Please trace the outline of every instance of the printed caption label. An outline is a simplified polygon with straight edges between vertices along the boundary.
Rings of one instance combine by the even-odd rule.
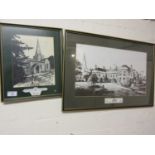
[[[123,103],[123,98],[105,98],[105,104],[116,104]]]
[[[17,91],[8,91],[7,94],[8,97],[16,97],[17,95]]]

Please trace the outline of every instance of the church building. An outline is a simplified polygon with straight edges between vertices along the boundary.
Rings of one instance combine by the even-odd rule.
[[[49,72],[51,69],[51,67],[50,62],[48,58],[44,58],[43,54],[41,52],[39,40],[37,40],[36,51],[34,57],[33,55],[33,59],[29,58],[26,66],[24,67],[25,73],[26,76],[38,74]]]

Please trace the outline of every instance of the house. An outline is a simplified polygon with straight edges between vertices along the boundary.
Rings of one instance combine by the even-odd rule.
[[[96,75],[98,80],[96,81],[99,82],[105,82],[106,78],[106,69],[97,67],[94,67],[96,68],[92,70],[90,75],[88,79],[88,81],[91,81],[93,75],[95,74]]]
[[[107,72],[107,78],[112,82],[117,82],[118,70],[117,69],[113,69],[109,68],[111,69],[107,70],[106,74]]]
[[[117,75],[117,82],[124,86],[129,86],[131,82],[132,77],[133,78],[132,76],[133,72],[132,74],[132,70],[129,66],[125,65],[122,65],[119,69]]]

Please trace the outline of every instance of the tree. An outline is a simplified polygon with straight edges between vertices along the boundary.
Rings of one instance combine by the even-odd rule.
[[[90,75],[88,74],[84,75],[85,82],[86,81],[88,81]]]
[[[75,71],[75,75],[80,75],[78,74],[82,75],[82,72],[80,70],[76,69]]]
[[[109,80],[107,75],[106,73],[104,80],[105,82],[109,82]]]
[[[54,56],[51,56],[48,58],[50,62],[51,69],[54,69],[55,67],[55,63]]]
[[[75,63],[75,67],[79,69],[82,69],[82,65],[80,61],[76,60]]]
[[[91,81],[93,86],[95,83],[97,83],[98,79],[97,75],[96,74],[92,74]]]
[[[24,81],[25,77],[25,74],[24,67],[27,63],[28,57],[26,57],[24,51],[27,50],[32,49],[32,47],[30,47],[18,39],[20,39],[20,37],[16,35],[11,35],[13,36],[9,37],[10,39],[9,44],[10,42],[10,50],[12,55],[13,63],[13,83],[16,84],[19,82],[20,82]]]

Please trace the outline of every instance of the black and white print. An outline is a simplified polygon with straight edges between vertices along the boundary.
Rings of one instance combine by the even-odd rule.
[[[17,34],[12,37],[11,43],[12,49],[13,69],[13,87],[16,88],[27,87],[46,86],[51,85],[55,85],[55,75],[54,54],[54,41],[53,37],[35,36],[23,35],[19,35]]]
[[[76,52],[75,75],[75,95],[78,96],[137,96],[146,95],[146,80],[147,54],[143,52],[134,51],[122,49],[117,49],[113,48],[96,46],[80,44],[76,44]]]

